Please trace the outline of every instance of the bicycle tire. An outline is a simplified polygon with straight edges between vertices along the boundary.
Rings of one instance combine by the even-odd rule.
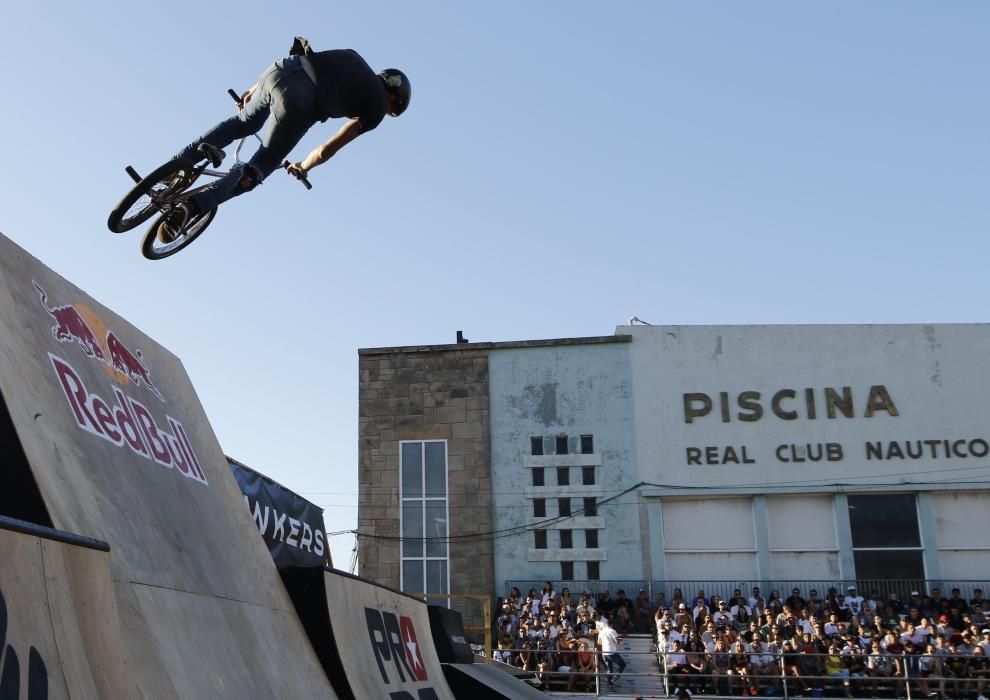
[[[182,232],[173,242],[165,244],[159,241],[157,236],[159,224],[166,218],[164,214],[156,219],[147,230],[141,246],[143,256],[150,260],[159,260],[173,255],[189,245],[207,228],[216,216],[217,208],[215,207],[203,214],[197,214],[188,221]]]
[[[181,171],[189,171],[194,164],[187,161],[176,160],[163,164],[134,186],[113,210],[108,217],[107,226],[113,233],[122,233],[130,230],[145,222],[157,212],[161,211],[161,203],[166,202],[189,187],[193,181],[187,176],[181,176]]]

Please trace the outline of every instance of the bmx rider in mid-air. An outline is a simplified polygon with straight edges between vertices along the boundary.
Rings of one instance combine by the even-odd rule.
[[[260,146],[247,163],[232,170],[177,206],[158,228],[160,242],[169,243],[178,237],[191,217],[208,211],[229,199],[251,190],[277,169],[306,132],[316,123],[345,116],[349,120],[329,139],[311,151],[302,161],[288,164],[287,171],[301,180],[313,168],[323,163],[360,135],[376,128],[387,114],[396,117],[404,112],[412,96],[408,78],[401,70],[390,68],[376,74],[356,51],[348,49],[314,52],[305,39],[297,37],[288,57],[278,59],[262,73],[256,84],[240,97],[237,114],[221,122],[179,152],[174,158],[197,162],[204,158],[217,159],[219,150],[236,140],[260,131],[267,121],[269,125]]]

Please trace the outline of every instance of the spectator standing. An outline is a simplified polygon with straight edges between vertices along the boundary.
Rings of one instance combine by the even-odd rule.
[[[618,676],[626,669],[626,663],[618,651],[621,638],[612,627],[608,618],[602,617],[602,626],[599,632],[599,642],[601,646],[603,659],[607,673],[607,680],[610,686],[614,687],[618,685]],[[617,665],[618,671],[613,670]]]

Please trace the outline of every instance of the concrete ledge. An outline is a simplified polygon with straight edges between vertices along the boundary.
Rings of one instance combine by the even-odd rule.
[[[520,341],[490,342],[412,346],[382,347],[376,348],[358,348],[359,355],[375,355],[405,353],[425,353],[459,351],[548,347],[620,343],[632,343],[633,335],[617,335],[615,336],[606,336]]]

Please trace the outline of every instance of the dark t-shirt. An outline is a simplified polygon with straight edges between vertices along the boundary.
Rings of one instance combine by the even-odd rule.
[[[312,63],[317,77],[318,110],[321,121],[343,117],[359,119],[363,132],[372,130],[380,124],[387,112],[388,103],[383,83],[374,71],[356,51],[349,49],[332,50],[308,53],[307,56]]]

